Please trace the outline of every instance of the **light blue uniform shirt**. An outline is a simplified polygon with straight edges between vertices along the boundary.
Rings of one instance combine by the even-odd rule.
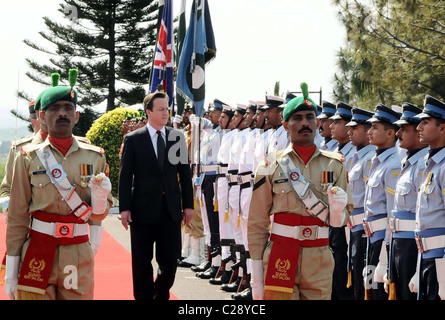
[[[330,151],[334,152],[336,149],[338,145],[338,141],[334,139],[330,139],[326,144],[326,140],[323,140],[320,144],[320,149],[323,150]]]
[[[402,166],[399,178],[396,187],[394,199],[394,209],[391,213],[391,216],[395,216],[397,218],[407,220],[415,220],[415,214],[416,210],[417,198],[425,168],[425,156],[427,155],[429,148],[423,148],[417,152],[408,159],[404,159],[402,162]],[[410,238],[414,238],[414,232],[402,231],[397,233],[397,237]]]
[[[365,212],[365,221],[372,221],[383,218],[387,218],[394,206],[394,198],[397,182],[401,168],[401,160],[398,155],[396,146],[386,150],[377,156],[377,154],[372,158],[371,169],[371,173],[365,191],[365,202],[364,206]],[[378,240],[384,239],[388,242],[388,226],[386,229],[374,232],[371,236],[371,243]]]
[[[348,174],[349,176],[349,182],[351,194],[353,201],[354,208],[351,214],[352,216],[364,213],[365,190],[367,182],[369,178],[371,170],[371,161],[375,154],[376,147],[373,145],[367,145],[362,148],[354,154],[351,160],[351,167]],[[362,224],[360,223],[351,229],[352,232],[363,230]]]
[[[369,179],[371,171],[372,159],[375,155],[376,146],[371,145],[367,145],[354,154],[352,158],[352,166],[349,172],[349,180],[351,193],[353,200],[354,208],[364,208],[366,183]]]
[[[339,148],[339,144],[337,147],[336,152],[340,153],[344,156],[344,160],[346,168],[348,171],[348,173],[351,169],[352,165],[352,159],[354,155],[356,152],[356,148],[350,141],[343,146],[341,150],[337,149]]]
[[[416,221],[416,233],[422,237],[440,236],[445,234],[445,147],[426,161],[426,166],[417,200]],[[444,255],[444,248],[440,248],[427,251],[421,256],[424,258],[442,258]]]

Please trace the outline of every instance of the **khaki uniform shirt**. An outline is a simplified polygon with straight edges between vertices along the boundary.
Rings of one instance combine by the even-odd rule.
[[[353,208],[353,203],[348,183],[347,173],[345,165],[342,159],[342,155],[316,148],[314,154],[306,165],[290,144],[286,149],[268,154],[267,161],[260,164],[257,169],[255,175],[255,181],[249,213],[248,224],[248,237],[249,249],[252,260],[262,260],[264,251],[269,238],[270,222],[270,216],[276,213],[285,213],[309,216],[303,201],[299,198],[290,183],[286,180],[286,176],[278,163],[283,156],[288,155],[298,169],[299,168],[306,182],[310,182],[310,188],[318,198],[328,205],[328,197],[326,187],[322,186],[322,171],[328,171],[333,172],[333,185],[342,188],[348,195],[348,201],[344,223],[346,223]]]
[[[10,191],[12,180],[14,159],[17,154],[23,146],[29,144],[29,143],[34,144],[39,144],[44,141],[39,131],[37,133],[15,141],[10,149],[7,159],[6,164],[5,171],[5,175],[1,184],[0,189],[0,197],[10,196]]]
[[[68,179],[82,200],[91,206],[91,188],[81,186],[81,164],[91,164],[95,175],[105,171],[106,165],[106,159],[102,148],[74,140],[65,157],[47,139],[43,144],[35,145],[29,144],[23,147],[20,153],[15,157],[11,190],[11,197],[9,205],[7,231],[7,254],[13,256],[20,255],[22,247],[27,237],[32,212],[37,211],[67,215],[71,214],[71,209],[51,182],[46,173],[38,173],[45,169],[35,152],[38,148],[49,145],[58,163],[62,165]],[[90,220],[101,221],[106,217],[112,204],[112,197],[111,192],[108,197],[108,208],[102,215],[91,215]]]

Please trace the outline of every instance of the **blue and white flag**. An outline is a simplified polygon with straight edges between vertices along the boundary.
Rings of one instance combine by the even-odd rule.
[[[161,84],[164,91],[169,95],[169,105],[171,109],[173,109],[174,103],[174,90],[173,71],[175,66],[174,63],[174,46],[173,35],[172,0],[165,0],[164,3],[163,11],[156,47],[153,70],[152,73],[150,88],[150,93],[157,91],[159,85]]]
[[[179,62],[176,84],[178,93],[186,97],[192,101],[196,111],[197,116],[201,116],[204,105],[205,95],[205,65],[216,56],[216,49],[212,25],[207,0],[193,0],[192,11],[191,9],[189,26],[186,34]]]

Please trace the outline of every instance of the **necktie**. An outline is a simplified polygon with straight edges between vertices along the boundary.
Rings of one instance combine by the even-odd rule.
[[[164,139],[163,139],[161,131],[157,131],[158,136],[157,141],[157,145],[158,161],[161,168],[162,169],[164,164],[165,156],[165,146]]]

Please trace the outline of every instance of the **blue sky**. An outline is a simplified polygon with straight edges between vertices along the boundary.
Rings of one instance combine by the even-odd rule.
[[[272,94],[276,80],[280,82],[280,89],[282,93],[299,90],[299,83],[308,82],[309,90],[323,90],[323,99],[331,100],[333,76],[336,69],[336,52],[343,44],[345,37],[345,30],[337,18],[336,9],[329,0],[208,0],[213,24],[217,49],[216,58],[206,66],[206,105],[217,98],[231,105],[238,103],[247,104],[249,100],[264,100],[265,93]],[[44,31],[43,15],[60,20],[61,14],[57,11],[60,0],[41,0],[37,1],[25,0],[0,0],[0,41],[2,48],[0,67],[2,74],[0,78],[0,127],[24,126],[24,122],[15,120],[10,114],[9,109],[16,109],[23,114],[27,114],[27,106],[25,102],[16,98],[17,87],[36,97],[44,88],[28,79],[25,74],[29,69],[24,58],[31,57],[43,62],[47,57],[30,48],[23,43],[23,39],[28,39],[43,46],[49,45],[37,32]],[[179,12],[180,0],[173,0],[174,12]],[[187,0],[186,17],[188,23],[191,0]],[[104,111],[103,106],[98,106],[97,111]],[[314,100],[318,102],[318,96],[313,96]]]

